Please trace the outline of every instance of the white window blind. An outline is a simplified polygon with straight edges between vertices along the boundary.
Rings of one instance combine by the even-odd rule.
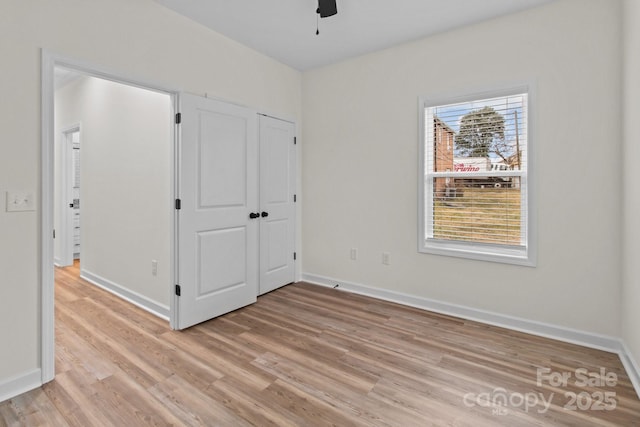
[[[424,249],[429,247],[451,249],[468,253],[476,251],[497,255],[522,256],[526,255],[528,243],[528,149],[528,93],[519,92],[502,96],[484,98],[461,102],[424,105],[424,151],[423,155],[424,221]]]

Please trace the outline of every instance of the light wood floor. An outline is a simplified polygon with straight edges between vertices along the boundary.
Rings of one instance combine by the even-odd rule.
[[[302,283],[288,286],[259,298],[258,303],[181,332],[171,331],[166,323],[78,279],[78,266],[56,270],[56,379],[43,387],[0,404],[0,426],[98,426],[195,425],[218,426],[445,426],[541,426],[640,425],[640,403],[616,355],[515,332]],[[615,386],[576,386],[576,368],[618,376]],[[567,385],[553,386],[546,379],[538,386],[536,368],[548,368],[551,373],[572,373]],[[593,410],[592,405],[613,403],[615,410]],[[573,392],[578,397],[575,410],[565,409]],[[552,403],[548,410],[544,406],[539,396]],[[499,406],[501,396],[507,398],[506,405]]]

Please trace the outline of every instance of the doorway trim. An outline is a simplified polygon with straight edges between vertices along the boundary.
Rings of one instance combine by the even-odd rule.
[[[179,111],[179,103],[180,91],[172,87],[133,76],[98,65],[61,55],[42,49],[41,54],[41,193],[40,207],[41,211],[40,234],[40,255],[41,331],[40,349],[41,357],[41,383],[46,383],[54,379],[55,375],[54,261],[53,221],[54,215],[54,155],[55,133],[54,100],[54,67],[63,67],[87,75],[123,84],[170,95],[172,110],[171,118]],[[174,200],[177,193],[176,166],[179,138],[175,123],[171,123],[173,127],[172,146],[170,200]],[[170,276],[173,283],[176,279],[175,255],[176,211],[167,206],[172,212],[172,225],[170,247]],[[175,325],[175,298],[170,297],[170,325]],[[168,283],[167,292],[171,292],[171,283]]]

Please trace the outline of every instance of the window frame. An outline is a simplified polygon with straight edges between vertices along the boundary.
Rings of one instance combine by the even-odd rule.
[[[423,97],[418,98],[419,131],[418,180],[418,252],[423,253],[485,261],[535,267],[537,262],[536,255],[537,243],[535,185],[535,143],[533,139],[535,94],[534,84],[530,82],[525,84],[510,85],[505,87]],[[426,109],[431,107],[513,95],[527,93],[527,123],[526,127],[527,153],[526,173],[522,174],[522,182],[524,189],[522,197],[526,200],[526,220],[523,225],[526,226],[526,241],[522,247],[462,241],[428,239],[426,233],[430,224],[428,215],[434,203],[433,192],[428,192],[426,156],[427,143],[425,131],[425,123]],[[431,172],[431,177],[439,172]]]

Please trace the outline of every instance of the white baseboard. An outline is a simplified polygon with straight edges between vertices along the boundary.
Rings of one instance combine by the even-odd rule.
[[[26,392],[34,389],[42,385],[41,370],[39,369],[35,369],[31,371],[18,376],[12,377],[0,382],[0,402],[7,400]]]
[[[640,367],[629,350],[624,341],[620,341],[621,349],[619,353],[620,358],[623,365],[628,375],[639,398],[640,398]]]
[[[434,312],[501,327],[576,344],[617,353],[620,349],[619,339],[530,320],[445,302],[438,301],[426,298],[368,286],[311,274],[303,274],[303,280],[315,284],[334,287],[338,283],[338,289],[373,297]]]
[[[134,291],[132,291],[122,286],[100,276],[83,269],[81,269],[80,276],[83,279],[119,297],[135,305],[152,314],[165,320],[169,321],[170,313],[169,307],[158,303]]]
[[[522,332],[618,354],[630,378],[639,397],[640,397],[640,371],[627,347],[620,338],[587,332],[561,326],[516,317],[470,307],[430,299],[379,288],[370,287],[365,285],[319,275],[307,273],[302,273],[302,280],[314,284],[334,288],[338,285],[337,289],[422,309],[438,313],[452,316]]]

